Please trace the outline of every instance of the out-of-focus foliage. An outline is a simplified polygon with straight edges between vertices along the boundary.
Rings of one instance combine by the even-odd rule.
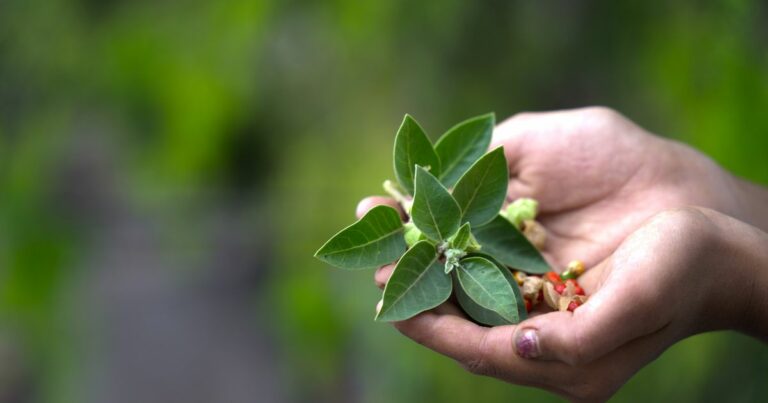
[[[263,337],[253,340],[273,381],[275,399],[311,401],[413,402],[428,401],[552,401],[549,394],[467,374],[451,361],[424,349],[371,319],[379,294],[367,272],[353,275],[328,268],[311,257],[326,236],[351,219],[357,199],[380,191],[380,182],[391,177],[391,142],[404,112],[417,116],[433,140],[454,121],[493,110],[499,119],[523,110],[544,110],[599,104],[614,107],[650,130],[695,145],[737,175],[768,185],[768,8],[763,2],[734,0],[709,2],[521,1],[470,2],[239,0],[170,2],[108,0],[0,1],[0,356],[0,399],[11,401],[105,401],[113,384],[154,385],[109,377],[110,348],[131,343],[133,327],[120,325],[122,316],[99,305],[141,306],[138,317],[156,312],[159,304],[147,303],[147,293],[164,300],[153,284],[219,284],[205,293],[213,305],[243,281],[215,282],[235,264],[227,245],[238,239],[258,274],[241,277],[254,284],[241,301],[246,319]],[[768,394],[768,348],[744,336],[730,333],[698,336],[677,345],[637,375],[616,397],[616,401],[672,400],[683,401],[752,401]],[[204,367],[198,378],[226,386],[228,378],[249,382],[245,371],[224,372],[195,358],[207,353],[192,349],[190,362],[157,383],[185,382],[193,392],[202,382],[187,382],[187,367]],[[146,365],[118,373],[129,378],[152,366],[153,353],[177,347],[138,344],[137,356],[146,355]],[[158,270],[109,264],[152,255],[146,250],[160,251]],[[212,339],[200,344],[214,357],[230,339]],[[135,273],[143,273],[137,289],[119,287]],[[166,329],[173,341],[192,337],[184,329]],[[123,257],[124,236],[142,246]],[[136,228],[152,228],[158,239],[131,235]],[[210,401],[244,401],[233,391],[231,397],[215,396]],[[187,312],[182,304],[169,316]]]

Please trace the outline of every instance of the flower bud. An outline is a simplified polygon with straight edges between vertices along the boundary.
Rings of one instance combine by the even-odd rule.
[[[529,198],[519,198],[508,205],[506,209],[502,210],[501,215],[503,216],[519,229],[521,228],[521,224],[525,221],[535,219],[538,211],[538,203],[536,200]]]
[[[410,248],[419,241],[423,233],[411,222],[409,222],[404,225],[405,230],[404,235],[406,245]]]

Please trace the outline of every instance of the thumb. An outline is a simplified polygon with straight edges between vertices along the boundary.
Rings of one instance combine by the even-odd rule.
[[[609,277],[603,287],[581,306],[573,312],[553,312],[533,317],[520,323],[515,332],[513,338],[516,352],[520,357],[532,359],[557,360],[575,366],[589,363],[615,350],[632,340],[659,330],[666,325],[664,316],[655,308],[658,303],[653,292],[639,288],[635,289],[625,286],[626,282],[619,282]],[[610,260],[602,264],[611,264]]]

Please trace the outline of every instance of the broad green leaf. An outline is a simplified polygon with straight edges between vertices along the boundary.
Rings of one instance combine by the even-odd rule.
[[[474,235],[482,247],[482,252],[494,257],[503,264],[529,273],[542,274],[551,270],[549,266],[540,253],[515,226],[506,219],[499,215],[487,224],[473,230]]]
[[[440,161],[429,139],[423,130],[419,125],[410,115],[406,115],[396,135],[393,156],[394,168],[395,176],[402,187],[410,194],[414,194],[414,167],[418,165],[429,169],[433,175],[440,175]]]
[[[420,241],[405,253],[396,266],[384,290],[382,307],[376,317],[377,321],[398,321],[407,319],[419,313],[437,306],[446,301],[451,294],[452,286],[450,277],[443,272],[443,266],[438,260],[438,256],[435,246],[428,241]]]
[[[508,168],[503,148],[499,147],[488,153],[471,166],[455,185],[452,195],[460,207],[462,215],[461,222],[468,222],[474,227],[482,226],[498,215],[506,196],[508,181]]]
[[[482,257],[469,257],[462,260],[456,271],[461,288],[475,303],[486,309],[493,311],[510,323],[515,323],[519,321],[519,316],[516,297],[512,286],[496,264]]]
[[[447,187],[452,187],[456,182],[471,165],[486,152],[490,143],[495,121],[495,116],[491,113],[466,120],[449,129],[436,143],[435,148],[441,162],[441,173],[439,177],[442,183]]]
[[[429,238],[436,241],[441,241],[446,239],[458,229],[460,221],[460,211],[456,202],[448,191],[440,183],[435,177],[421,167],[417,166],[415,178],[415,191],[411,213],[414,224]]]
[[[406,246],[403,233],[404,229],[399,213],[393,208],[386,206],[378,206],[373,208],[359,220],[335,235],[315,253],[315,257],[334,266],[344,269],[361,269],[377,267],[395,261],[406,250]]]
[[[464,311],[468,315],[474,320],[479,323],[490,326],[497,326],[511,324],[516,324],[508,321],[495,312],[479,305],[470,298],[458,283],[458,279],[454,271],[453,279],[454,283],[454,291],[459,304]],[[494,261],[491,257],[485,256],[489,260],[497,264],[497,265],[514,292],[516,301],[519,321],[525,320],[527,317],[524,300],[519,287],[516,282],[510,270]]]

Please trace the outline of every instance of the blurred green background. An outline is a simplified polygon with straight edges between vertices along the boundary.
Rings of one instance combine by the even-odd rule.
[[[391,175],[390,148],[403,113],[412,113],[434,138],[460,119],[494,110],[499,120],[522,110],[547,110],[599,104],[614,107],[653,132],[680,139],[702,149],[733,173],[765,185],[768,179],[768,5],[759,1],[668,2],[626,1],[499,1],[471,2],[240,0],[203,1],[0,0],[0,402],[291,402],[554,401],[553,395],[467,374],[450,360],[428,351],[371,319],[379,295],[369,272],[351,273],[331,269],[312,258],[313,251],[335,231],[352,221],[357,200],[380,191],[380,183]],[[618,393],[614,401],[758,401],[768,394],[768,347],[733,332],[698,336],[679,343],[642,371]]]

